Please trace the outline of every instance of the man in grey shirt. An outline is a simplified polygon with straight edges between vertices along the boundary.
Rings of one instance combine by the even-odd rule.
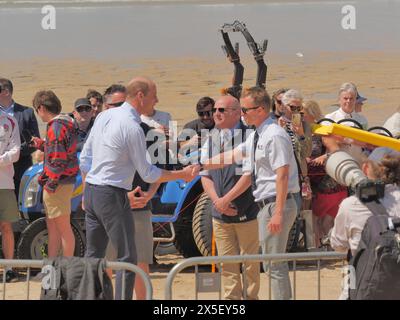
[[[144,203],[139,202],[131,189],[134,175],[137,170],[144,181],[151,183],[178,179],[191,180],[198,174],[198,166],[192,165],[178,171],[171,171],[161,170],[147,161],[146,154],[145,136],[140,126],[140,114],[144,113],[150,109],[158,102],[156,84],[148,78],[134,78],[127,86],[127,95],[126,102],[119,108],[110,109],[100,113],[97,117],[80,157],[80,168],[86,183],[84,193],[84,206],[86,213],[86,219],[87,257],[104,258],[107,245],[109,239],[116,250],[118,261],[136,264],[136,253],[134,242],[131,233],[134,228],[131,212],[131,207],[143,207]],[[132,299],[134,280],[134,273],[126,272],[125,299]],[[116,290],[116,299],[122,299],[121,291],[122,273],[117,271]]]
[[[243,117],[247,124],[257,127],[254,133],[250,134],[246,141],[233,150],[219,155],[207,161],[202,167],[209,170],[219,168],[231,163],[240,161],[243,157],[251,159],[247,163],[254,164],[242,170],[251,172],[253,195],[260,209],[258,214],[259,232],[259,240],[264,254],[279,253],[285,253],[289,232],[296,218],[297,207],[292,194],[299,191],[297,166],[294,158],[292,145],[289,137],[286,132],[269,117],[270,107],[270,97],[264,89],[256,87],[243,91],[241,101]],[[273,298],[286,300],[291,298],[291,289],[287,262],[278,262],[271,265],[272,290]]]

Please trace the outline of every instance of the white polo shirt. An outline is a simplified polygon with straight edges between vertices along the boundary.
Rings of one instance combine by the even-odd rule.
[[[13,179],[14,173],[13,163],[18,161],[20,152],[20,137],[18,124],[15,118],[4,112],[0,110],[0,189],[13,189],[15,188]]]
[[[289,165],[289,170],[288,193],[296,193],[300,191],[298,179],[298,171],[290,138],[286,131],[270,118],[267,118],[257,129],[259,137],[255,153],[255,161],[253,160],[254,136],[255,132],[251,133],[245,142],[237,148],[241,148],[242,153],[246,155],[246,163],[250,165],[244,165],[243,172],[250,172],[254,169],[256,180],[256,189],[252,192],[257,202],[276,195],[276,181],[277,177],[276,170],[281,167]],[[250,164],[255,162],[255,165]]]
[[[362,114],[354,112],[350,113],[350,114],[343,111],[341,107],[339,107],[338,110],[326,115],[325,118],[327,118],[333,120],[337,122],[344,119],[352,119],[360,123],[362,126],[364,130],[368,129],[368,120]],[[345,121],[344,125],[351,126],[356,126],[352,123],[350,122],[346,123]]]
[[[171,121],[171,117],[170,113],[157,110],[155,110],[155,112],[153,116],[140,115],[141,120],[149,126],[157,129],[161,127],[161,126],[168,127],[170,132],[171,138],[175,137],[175,134],[173,126],[171,126],[170,121]]]

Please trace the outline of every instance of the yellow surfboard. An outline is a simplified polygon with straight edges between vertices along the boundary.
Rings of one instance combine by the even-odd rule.
[[[339,124],[322,125],[316,124],[312,126],[313,133],[321,135],[337,135],[350,138],[356,140],[374,145],[384,147],[388,147],[395,150],[400,151],[400,140],[393,138],[355,128]]]

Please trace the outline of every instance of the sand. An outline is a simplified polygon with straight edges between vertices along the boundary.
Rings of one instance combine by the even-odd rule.
[[[0,62],[1,75],[13,80],[15,88],[14,99],[20,103],[29,106],[36,91],[43,89],[53,89],[61,99],[64,112],[71,111],[75,99],[83,97],[90,87],[103,92],[106,87],[113,83],[125,84],[134,76],[148,76],[157,83],[159,100],[158,109],[170,112],[180,126],[195,117],[195,104],[200,97],[208,95],[215,98],[219,95],[220,89],[228,86],[232,75],[232,65],[225,60],[216,58],[181,57],[165,59],[144,59],[132,61],[123,60],[47,59],[9,60]],[[293,87],[302,90],[306,100],[316,99],[325,113],[333,111],[331,105],[336,102],[337,91],[341,83],[349,81],[356,83],[361,93],[368,98],[363,111],[369,121],[370,126],[380,125],[399,107],[400,87],[400,64],[398,52],[354,52],[350,54],[338,54],[329,53],[299,58],[295,56],[268,56],[268,71],[267,88],[270,92],[281,87]],[[340,293],[341,270],[340,264],[335,267],[331,265],[322,269],[322,299],[336,299]],[[317,295],[316,281],[318,273],[310,267],[296,273],[298,299],[316,299]],[[154,289],[154,299],[164,299],[165,278],[172,264],[183,258],[179,256],[167,256],[160,260],[161,265],[152,269],[151,277]],[[174,287],[174,299],[194,299],[194,277],[192,272],[185,272],[177,277]],[[7,284],[7,299],[22,299],[26,298],[25,283]],[[244,59],[243,63],[246,67],[244,87],[253,86],[255,79],[255,63],[249,59]],[[267,299],[268,290],[266,276],[262,275],[260,298]],[[39,283],[31,283],[32,299],[39,299]],[[203,294],[199,298],[217,299],[219,294],[213,293]],[[0,287],[0,298],[4,288]]]
[[[296,300],[317,300],[318,296],[318,273],[315,265],[306,265],[302,264],[297,266],[296,277]],[[321,283],[320,300],[334,300],[338,298],[341,292],[342,264],[333,262],[328,264],[322,264],[321,273]],[[169,254],[159,257],[158,264],[151,267],[151,280],[153,288],[153,299],[158,300],[165,300],[166,277],[175,263],[182,260],[182,256],[175,254]],[[173,283],[173,300],[193,300],[196,298],[195,289],[195,274],[193,268],[188,268],[179,273]],[[6,285],[6,300],[23,300],[27,299],[27,283],[23,281]],[[259,298],[263,300],[269,299],[269,289],[268,276],[265,274],[261,274]],[[30,282],[30,300],[36,300],[40,298],[40,282]],[[219,296],[218,292],[212,292],[210,293],[198,293],[198,300],[218,300]],[[210,272],[210,267],[199,267],[199,272]],[[294,291],[294,271],[290,272],[292,287]],[[0,300],[3,296],[3,287],[0,285]]]
[[[195,117],[195,105],[199,98],[208,95],[216,99],[222,88],[229,86],[232,75],[232,65],[223,59],[190,57],[163,59],[122,60],[114,61],[110,60],[58,59],[8,60],[0,63],[1,74],[13,80],[15,87],[14,99],[21,104],[30,105],[36,91],[44,89],[54,90],[62,102],[64,111],[71,111],[74,100],[84,96],[89,88],[103,92],[106,87],[113,83],[125,84],[134,76],[142,75],[150,77],[157,83],[159,102],[156,108],[170,113],[180,126]],[[368,98],[362,113],[368,118],[370,126],[381,125],[399,107],[400,87],[400,62],[397,53],[369,52],[367,53],[335,54],[329,53],[299,58],[295,56],[268,56],[267,90],[271,92],[283,86],[296,88],[301,90],[306,100],[315,99],[320,105],[323,111],[327,113],[333,110],[330,106],[336,102],[338,89],[341,83],[349,81],[356,83],[361,93]],[[256,72],[254,60],[244,59],[245,71],[244,88],[254,85]]]

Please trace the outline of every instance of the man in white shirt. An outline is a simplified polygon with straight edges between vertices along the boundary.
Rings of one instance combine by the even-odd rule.
[[[291,142],[289,137],[285,130],[278,125],[275,120],[269,118],[271,101],[269,96],[264,89],[256,87],[243,91],[241,101],[242,113],[247,124],[256,126],[254,133],[250,134],[246,141],[233,150],[216,156],[207,161],[203,165],[204,169],[209,170],[220,168],[246,157],[246,163],[253,162],[252,166],[244,166],[243,171],[250,172],[253,195],[260,209],[257,217],[259,226],[259,239],[263,254],[285,253],[290,230],[296,218],[297,208],[293,194],[300,191],[298,180],[298,172]],[[271,266],[271,281],[273,298],[279,300],[286,300],[291,299],[291,286],[288,272],[289,270],[287,262],[274,262]],[[268,264],[264,264],[264,269],[267,269]]]
[[[18,124],[15,118],[0,110],[0,231],[2,235],[2,246],[5,259],[13,259],[14,251],[14,237],[12,227],[12,223],[18,221],[19,217],[19,214],[16,197],[14,191],[15,186],[13,178],[14,176],[14,170],[13,163],[17,162],[19,158],[21,144]],[[6,272],[6,281],[9,282],[17,278],[16,273],[9,268]]]

